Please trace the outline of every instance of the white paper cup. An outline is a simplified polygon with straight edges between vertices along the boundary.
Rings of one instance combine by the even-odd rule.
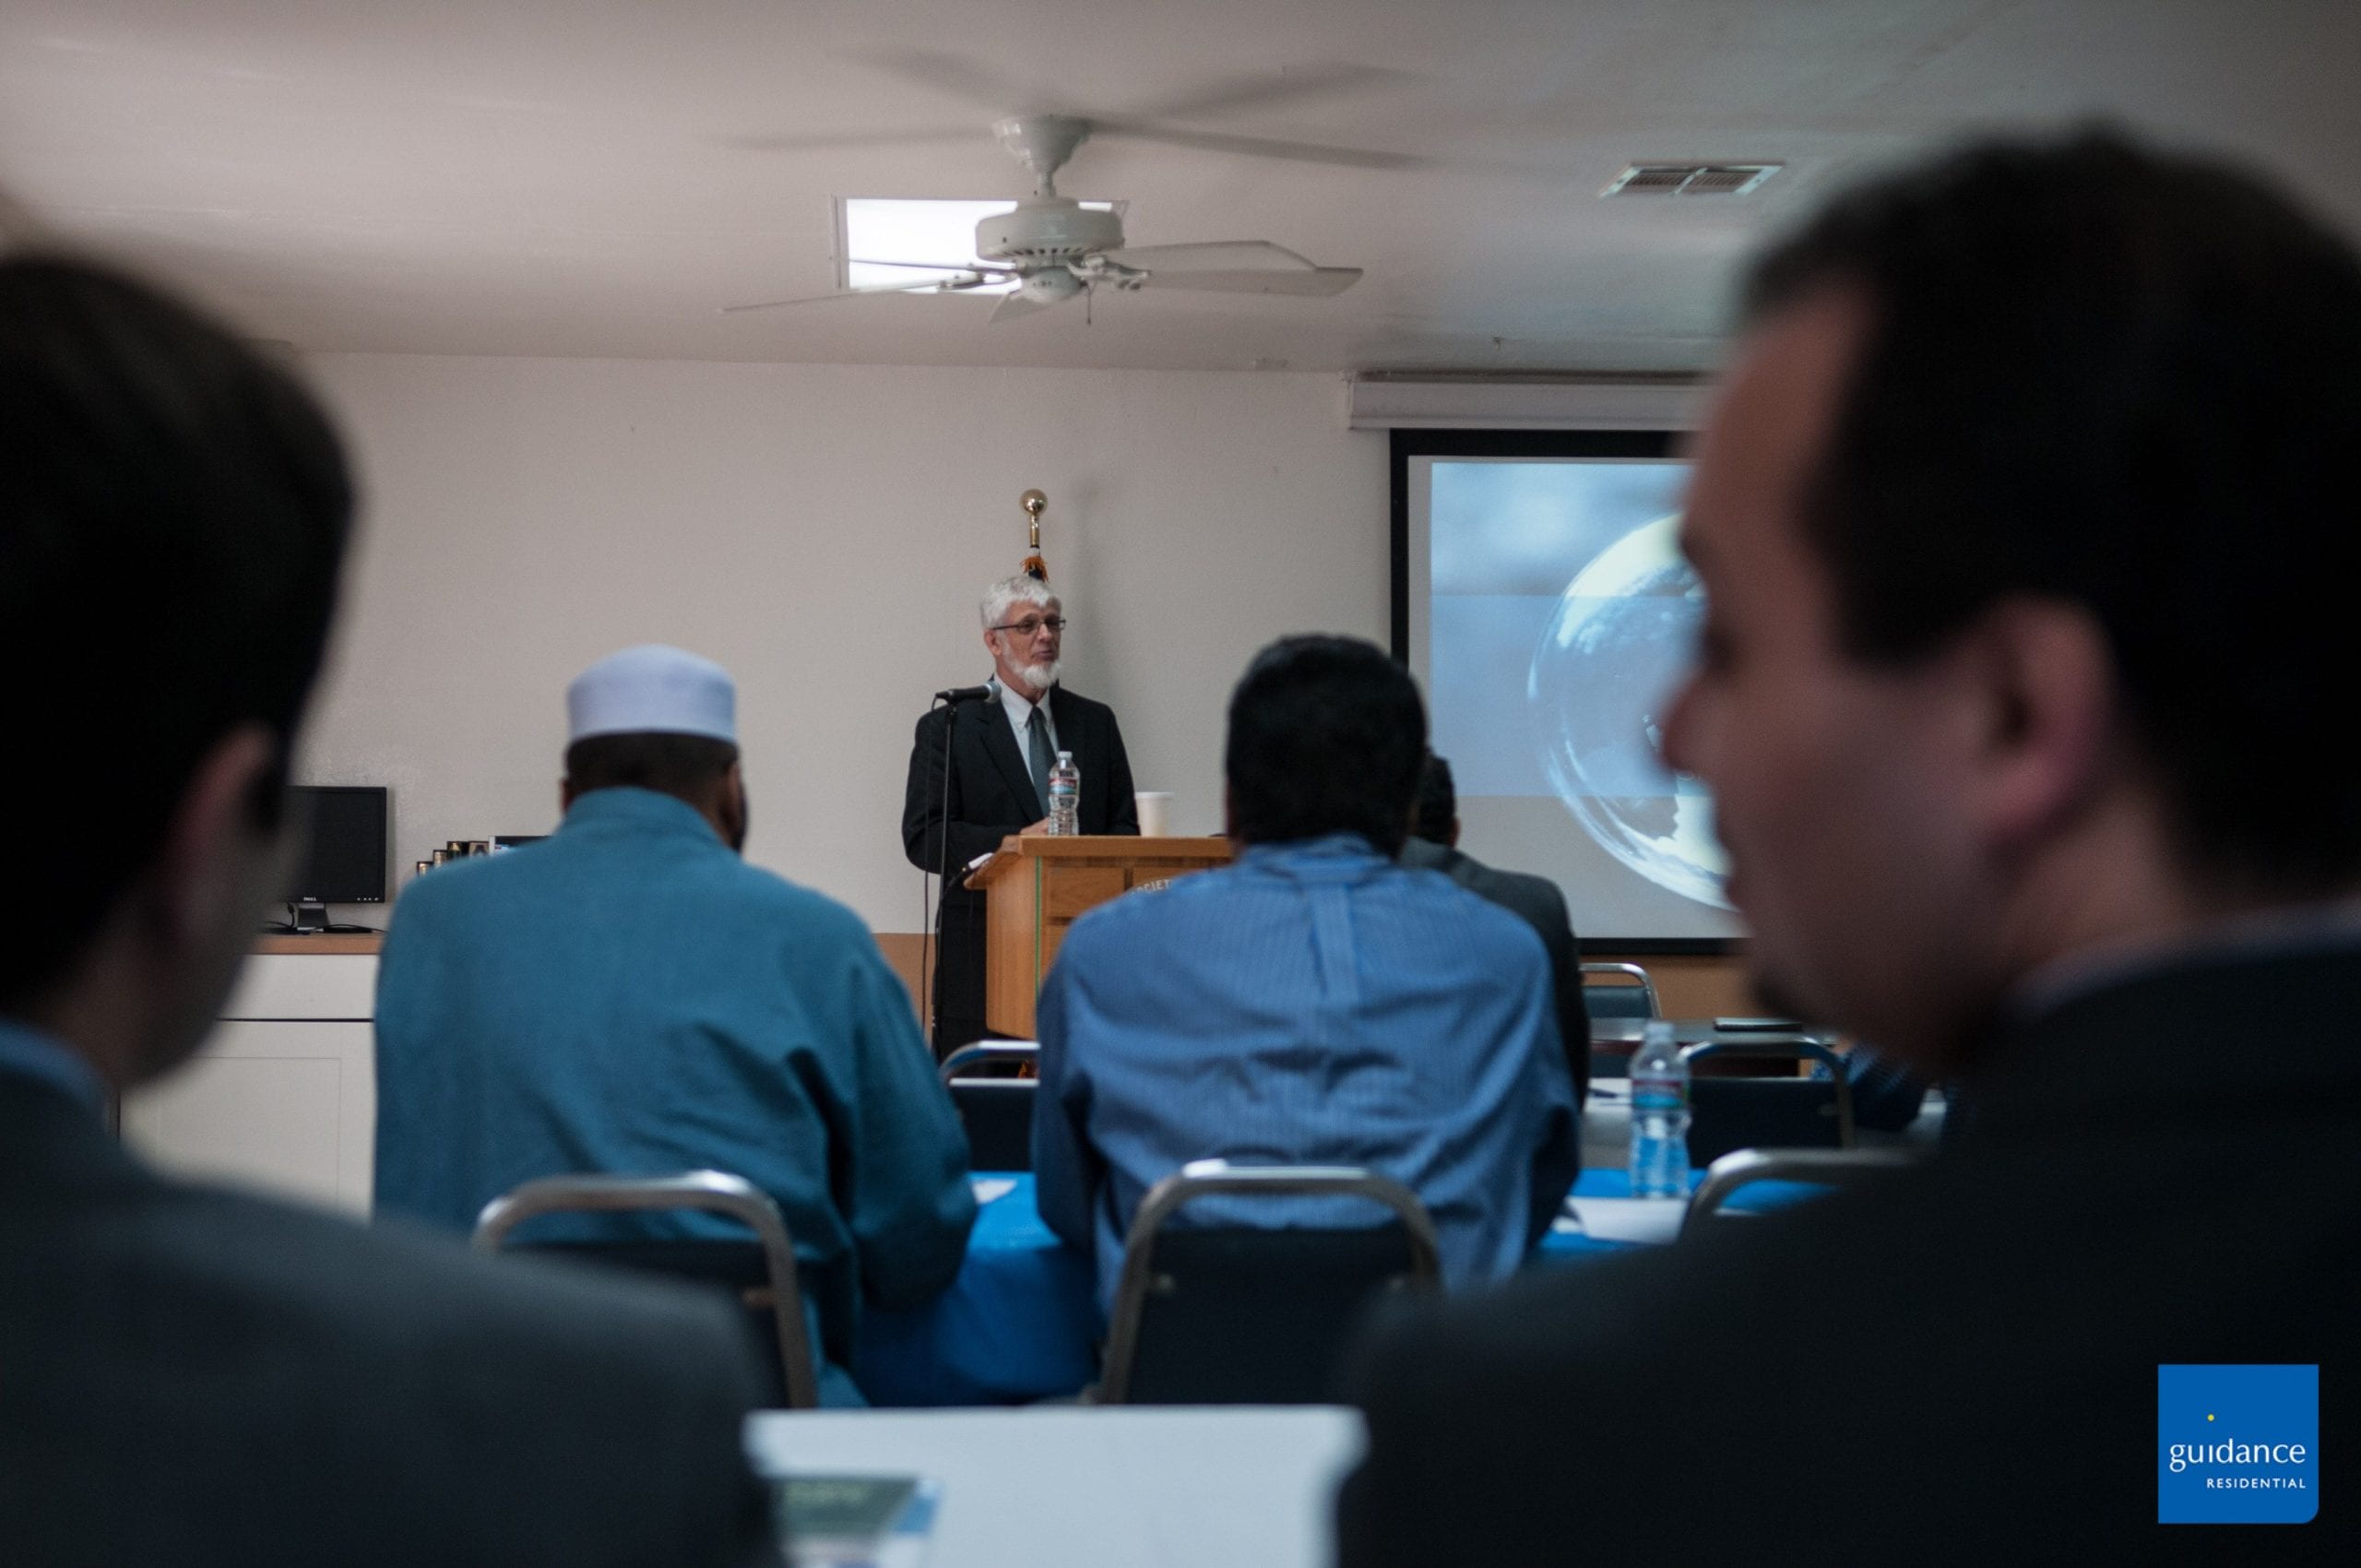
[[[1141,836],[1150,837],[1169,837],[1170,803],[1174,794],[1165,791],[1139,791],[1134,796]]]

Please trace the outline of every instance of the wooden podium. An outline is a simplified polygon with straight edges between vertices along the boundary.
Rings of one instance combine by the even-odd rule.
[[[1136,888],[1228,862],[1232,851],[1226,838],[1034,835],[1010,837],[967,882],[987,893],[986,1023],[993,1031],[1020,1039],[1035,1038],[1035,997],[1069,925],[1086,909]]]

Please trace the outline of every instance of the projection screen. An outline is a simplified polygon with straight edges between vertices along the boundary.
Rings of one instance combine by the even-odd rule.
[[[1465,851],[1500,868],[1548,875],[1563,889],[1586,951],[1717,952],[1741,931],[1721,891],[1724,868],[1708,794],[1696,780],[1667,771],[1657,754],[1665,706],[1689,659],[1703,608],[1699,587],[1677,552],[1677,530],[1686,473],[1674,432],[1394,432],[1394,638],[1428,699],[1434,750],[1452,764]]]

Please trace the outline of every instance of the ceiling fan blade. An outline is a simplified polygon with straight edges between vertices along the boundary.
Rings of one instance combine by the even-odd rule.
[[[1150,272],[1141,285],[1163,291],[1180,290],[1328,297],[1343,291],[1363,277],[1362,269],[1347,267],[1315,267],[1302,270],[1257,269]]]
[[[1269,159],[1374,170],[1400,171],[1428,166],[1432,160],[1417,155],[1190,130],[1123,118],[1091,120],[1093,135],[1107,138],[1120,138]]]
[[[930,280],[908,285],[842,290],[820,294],[789,299],[727,305],[718,308],[718,314],[737,314],[872,295],[907,293],[935,291],[939,286],[938,282]]]
[[[1276,73],[1240,76],[1133,111],[1139,120],[1181,119],[1400,83],[1412,79],[1411,73],[1379,67],[1335,62],[1281,67]]]
[[[1045,107],[1038,90],[969,56],[955,55],[948,52],[918,47],[884,47],[856,52],[847,56],[854,61],[982,106],[1000,115]]]
[[[1217,241],[1121,248],[1100,253],[1107,261],[1121,267],[1161,273],[1167,271],[1234,271],[1254,269],[1305,271],[1315,268],[1310,258],[1267,241]]]
[[[920,263],[858,258],[849,258],[847,265],[918,269],[954,274],[975,274],[986,277],[1007,278],[1019,276],[1014,269],[980,262],[945,263]]]
[[[988,325],[1025,315],[1051,307],[1048,304],[1028,298],[1020,292],[1003,296],[988,321]]]
[[[979,130],[974,125],[953,127],[939,126],[901,130],[807,134],[761,134],[717,138],[722,146],[740,150],[757,151],[807,151],[980,140]]]

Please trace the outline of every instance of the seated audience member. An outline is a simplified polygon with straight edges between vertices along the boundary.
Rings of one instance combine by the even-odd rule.
[[[1782,1011],[1858,1033],[1902,1064],[1967,1084],[1975,1114],[1920,1166],[1877,1184],[1392,1326],[1361,1360],[1372,1446],[1339,1504],[1346,1564],[1661,1561],[1971,1562],[2356,1560],[2361,1513],[2313,1464],[2270,1467],[2298,1528],[2160,1529],[2240,1466],[2166,1467],[2167,1444],[2296,1443],[2302,1416],[2167,1396],[2184,1362],[2318,1365],[2319,1419],[2346,1425],[2361,1352],[2361,1194],[2350,1159],[2361,1134],[2361,790],[2319,749],[2350,718],[2361,630],[2349,600],[2361,564],[2361,264],[2351,244],[2251,174],[2092,133],[2052,143],[1985,145],[1842,197],[1754,269],[1745,336],[1700,446],[1683,539],[1708,596],[1700,662],[1667,719],[1667,759],[1710,784],[1762,993]]]
[[[1550,1221],[1578,1170],[1576,1119],[1541,944],[1517,918],[1450,883],[1397,865],[1425,747],[1425,716],[1409,676],[1373,646],[1347,638],[1303,636],[1276,642],[1255,658],[1231,697],[1225,760],[1227,820],[1237,862],[1098,907],[1073,925],[1039,995],[1040,1063],[1034,1134],[1039,1209],[1053,1231],[1096,1256],[1103,1303],[1112,1301],[1125,1230],[1146,1189],[1190,1160],[1364,1166],[1405,1182],[1433,1214],[1447,1283],[1460,1285],[1511,1274]],[[1258,1205],[1223,1217],[1250,1223],[1272,1211]]]
[[[625,649],[589,667],[569,688],[563,826],[542,843],[433,871],[405,891],[385,946],[378,1005],[376,1199],[381,1209],[465,1230],[489,1200],[533,1178],[567,1173],[663,1174],[706,1167],[745,1177],[778,1203],[794,1242],[826,1404],[860,1402],[847,1375],[860,1296],[895,1307],[938,1292],[957,1272],[975,1212],[964,1137],[903,988],[856,914],[742,859],[748,813],[736,742],[734,684],[720,665],[671,647]],[[743,1239],[744,1229],[719,1216],[688,1213],[539,1221],[530,1236],[544,1239]]]
[[[1430,753],[1423,765],[1412,827],[1397,859],[1408,869],[1438,871],[1465,888],[1518,916],[1539,935],[1548,957],[1558,1027],[1579,1103],[1586,1097],[1590,1075],[1590,1034],[1579,953],[1563,895],[1555,883],[1540,876],[1498,870],[1457,849],[1460,830],[1453,778],[1448,761]]]
[[[308,394],[230,333],[140,284],[77,260],[0,258],[0,659],[15,671],[0,808],[18,826],[5,884],[7,941],[0,945],[0,1563],[640,1564],[753,1562],[767,1549],[764,1498],[742,1461],[742,1420],[758,1388],[742,1326],[726,1308],[654,1285],[575,1279],[539,1265],[477,1258],[447,1241],[159,1176],[109,1134],[110,1100],[184,1062],[208,1030],[287,862],[280,829],[289,748],[320,659],[352,503],[340,446]],[[136,628],[137,657],[104,646],[109,628]]]
[[[1927,1077],[1894,1061],[1872,1046],[1856,1043],[1843,1054],[1842,1067],[1849,1090],[1852,1123],[1857,1130],[1900,1133],[1912,1125],[1920,1114],[1932,1084]],[[1814,1062],[1809,1074],[1814,1081],[1830,1082],[1834,1075],[1825,1063]],[[1954,1101],[1946,1107],[1946,1128],[1958,1109]]]

